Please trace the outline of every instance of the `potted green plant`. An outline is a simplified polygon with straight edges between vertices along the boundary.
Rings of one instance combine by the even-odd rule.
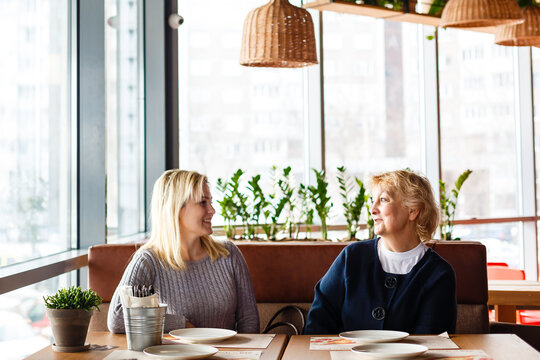
[[[221,214],[225,222],[224,229],[226,233],[227,238],[233,239],[235,235],[234,223],[237,217],[236,209],[232,194],[230,190],[231,185],[228,179],[217,178],[217,189],[222,195],[222,199],[217,201],[220,206],[221,210]]]
[[[347,224],[348,239],[352,240],[356,239],[356,234],[358,230],[361,214],[368,197],[365,193],[366,190],[362,181],[355,177],[355,181],[358,186],[358,193],[353,197],[354,190],[353,188],[354,184],[347,174],[345,166],[337,167],[337,179],[339,184],[340,194],[342,196],[343,202],[344,214]]]
[[[314,208],[309,195],[309,191],[307,186],[303,184],[299,184],[297,194],[300,204],[300,223],[303,223],[305,226],[305,240],[309,239],[311,236],[311,226],[313,225],[314,213]],[[298,238],[298,232],[296,237]],[[299,229],[299,226],[296,228]]]
[[[230,187],[232,198],[236,212],[236,213],[240,218],[242,222],[244,230],[243,236],[245,239],[249,239],[253,231],[249,221],[250,217],[250,214],[248,206],[248,196],[244,194],[241,188],[241,176],[245,173],[242,169],[238,169],[233,175],[230,180]]]
[[[276,237],[279,231],[282,227],[279,223],[279,219],[289,200],[286,196],[279,197],[277,192],[275,191],[268,195],[268,202],[266,207],[264,211],[265,222],[262,226],[268,240],[272,241],[276,241],[278,239]],[[273,166],[272,169],[273,175],[274,189],[279,189],[279,184],[281,180],[276,166]],[[266,222],[270,218],[270,223]]]
[[[472,172],[473,171],[468,169],[462,173],[454,183],[454,189],[452,189],[450,193],[447,193],[445,181],[439,180],[440,198],[440,204],[442,216],[440,227],[441,240],[459,240],[459,238],[452,239],[452,235],[454,223],[455,211],[459,194],[461,188]]]
[[[288,238],[291,239],[293,238],[293,233],[295,229],[295,221],[294,214],[296,206],[295,197],[294,199],[295,189],[293,183],[291,169],[293,169],[289,166],[284,168],[281,176],[277,183],[279,189],[287,210],[286,214],[285,227],[288,232]]]
[[[262,175],[258,174],[254,176],[248,182],[248,190],[251,192],[253,201],[252,202],[252,210],[250,214],[250,220],[253,224],[253,230],[257,226],[262,227],[260,220],[261,220],[261,215],[264,215],[265,208],[270,205],[259,183]],[[250,238],[255,238],[255,231],[252,231],[253,236]],[[266,216],[265,218],[265,224],[266,222]]]
[[[316,177],[317,186],[309,185],[308,188],[310,198],[320,219],[321,223],[321,227],[322,239],[327,241],[327,221],[331,208],[333,204],[330,202],[331,198],[328,194],[328,183],[326,179],[325,172],[324,170],[318,171],[315,169],[313,169]]]
[[[433,16],[440,17],[441,14],[447,2],[447,0],[423,0],[418,3],[417,10],[418,13],[425,14]]]
[[[83,290],[79,287],[72,286],[70,288],[58,290],[55,294],[43,297],[45,303],[47,316],[50,322],[55,342],[53,346],[54,351],[67,352],[75,352],[84,350],[88,347],[85,342],[89,324],[94,309],[99,310],[99,306],[102,302],[102,298],[95,292],[90,289]]]

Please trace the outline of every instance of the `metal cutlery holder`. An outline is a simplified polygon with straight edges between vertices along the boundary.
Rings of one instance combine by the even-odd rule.
[[[126,332],[127,344],[129,350],[142,351],[144,348],[155,345],[161,345],[162,341],[162,336],[164,329],[164,319],[167,305],[161,303],[159,307],[143,308],[144,307],[134,308],[125,308],[123,309],[125,328]]]

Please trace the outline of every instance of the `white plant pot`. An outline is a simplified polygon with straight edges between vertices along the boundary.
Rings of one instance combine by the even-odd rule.
[[[418,0],[416,7],[416,12],[420,14],[428,14],[434,0]]]

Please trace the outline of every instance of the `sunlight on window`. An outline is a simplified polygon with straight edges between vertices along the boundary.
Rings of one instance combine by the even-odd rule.
[[[471,168],[473,172],[464,184],[460,193],[456,210],[456,219],[520,216],[518,209],[518,159],[515,128],[516,128],[513,67],[514,63],[512,48],[494,45],[492,35],[476,32],[446,29],[439,32],[440,38],[439,44],[440,84],[445,90],[440,102],[441,130],[441,162],[443,180],[451,187],[461,173]],[[455,235],[465,240],[479,240],[487,246],[488,261],[502,261],[521,268],[521,252],[523,237],[519,224],[511,223],[461,226],[456,227]]]
[[[239,167],[246,171],[245,181],[255,174],[261,174],[263,186],[268,189],[272,186],[271,168],[274,164],[280,167],[291,166],[298,180],[303,180],[304,158],[303,144],[304,138],[303,101],[303,86],[302,69],[270,69],[242,67],[239,61],[243,22],[249,11],[265,3],[239,2],[235,4],[235,11],[230,12],[230,5],[221,1],[214,0],[205,2],[189,1],[178,1],[186,21],[179,32],[179,81],[181,85],[179,90],[180,128],[180,168],[198,171],[208,175],[214,188],[217,178],[230,177]],[[213,225],[219,225],[220,220],[217,214]],[[209,5],[214,11],[207,12]]]
[[[136,234],[144,230],[144,179],[142,171],[144,167],[142,153],[144,135],[143,134],[144,114],[142,109],[144,105],[142,67],[142,28],[141,0],[105,0],[105,34],[106,100],[106,125],[107,147],[106,155],[107,187],[107,242],[115,242],[119,237]]]
[[[55,0],[31,1],[8,0],[0,2],[0,32],[5,35],[0,37],[1,54],[0,61],[0,154],[3,163],[0,169],[0,215],[2,219],[0,228],[0,267],[66,250],[71,246],[70,206],[71,202],[71,157],[70,56],[70,32],[68,28],[68,2]],[[19,36],[8,36],[15,33]]]
[[[418,34],[418,25],[386,21],[360,16],[326,12],[324,16],[325,124],[326,166],[331,186],[334,205],[331,223],[338,224],[344,223],[336,179],[336,167],[345,166],[349,175],[356,176],[364,182],[372,173],[409,167],[421,172],[420,109]],[[372,39],[359,44],[357,33],[363,34],[359,37]]]

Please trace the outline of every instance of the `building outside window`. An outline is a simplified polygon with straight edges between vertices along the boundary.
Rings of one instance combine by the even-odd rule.
[[[199,171],[209,177],[214,197],[219,198],[214,186],[218,178],[230,178],[239,167],[245,171],[244,184],[254,175],[261,174],[261,184],[268,191],[272,191],[272,165],[281,169],[290,165],[297,181],[304,181],[304,166],[303,69],[272,69],[243,67],[239,63],[239,58],[244,20],[250,10],[262,5],[250,2],[238,2],[232,12],[229,4],[215,0],[204,2],[182,0],[177,4],[185,21],[178,31],[179,61],[179,116],[180,168]],[[224,224],[217,213],[212,224],[217,225]]]
[[[339,190],[336,178],[336,167],[345,166],[349,175],[365,182],[370,175],[389,170],[409,168],[422,173],[420,129],[420,101],[418,25],[380,20],[373,18],[329,12],[325,12],[323,19],[324,68],[325,150],[326,167],[334,206],[332,211],[331,224],[345,224]]]
[[[0,215],[2,219],[0,226],[0,268],[72,249],[74,225],[72,219],[74,205],[72,176],[74,158],[72,141],[71,64],[71,45],[70,6],[68,1],[48,0],[30,1],[9,0],[0,2],[0,47],[2,51],[0,62],[0,154],[2,161],[0,171]],[[0,351],[4,359],[19,359],[49,343],[48,325],[43,316],[44,312],[41,297],[45,292],[55,291],[60,281],[56,278],[0,295]]]
[[[517,84],[513,75],[514,57],[512,48],[493,45],[493,35],[476,32],[446,29],[439,31],[439,74],[441,90],[440,102],[441,160],[442,178],[450,189],[461,173],[467,169],[474,170],[462,188],[456,210],[456,219],[511,218],[521,216],[518,210],[519,199],[518,178],[518,156],[516,138],[516,124],[514,88]],[[522,255],[523,237],[518,222],[499,223],[470,225],[460,225],[455,228],[454,236],[469,240],[479,240],[487,246],[488,262],[506,262],[513,267],[523,268]]]
[[[70,33],[68,27],[68,6],[66,1],[14,1],[0,3],[0,26],[5,34],[15,34],[16,36],[1,36],[0,41],[3,55],[0,59],[0,101],[0,155],[3,159],[0,171],[0,213],[3,220],[0,226],[0,267],[55,253],[71,248],[71,174],[72,166],[70,84]]]
[[[433,158],[449,188],[462,172],[469,168],[474,171],[461,191],[456,214],[455,237],[483,242],[488,249],[488,261],[503,261],[514,267],[524,268],[524,242],[537,241],[523,234],[524,214],[520,207],[524,195],[519,164],[522,155],[516,129],[518,104],[514,95],[518,82],[514,75],[516,60],[513,48],[494,45],[492,35],[470,31],[445,29],[438,32],[438,43],[440,154],[426,152],[423,143],[439,138],[437,133],[425,132],[423,121],[425,104],[423,82],[426,76],[435,76],[437,70],[424,61],[425,31],[422,26],[331,12],[322,12],[323,59],[321,80],[324,95],[322,99],[307,98],[308,103],[322,100],[324,111],[324,147],[315,148],[324,159],[333,203],[330,224],[344,225],[335,169],[343,164],[351,175],[366,180],[372,173],[401,168],[408,168],[425,173],[425,160]],[[201,5],[180,1],[179,5],[187,21],[179,31],[180,115],[180,167],[198,170],[208,174],[214,184],[218,177],[230,177],[237,168],[244,168],[249,174],[267,173],[271,165],[292,166],[297,176],[306,179],[308,175],[297,173],[313,154],[288,151],[294,149],[305,149],[305,144],[313,141],[302,128],[306,112],[301,101],[290,101],[303,96],[301,89],[306,86],[306,79],[287,69],[251,69],[238,66],[242,23],[248,11],[263,4],[252,4],[226,17],[216,15],[227,12],[225,7],[213,15],[200,9]],[[319,127],[318,119],[307,117],[310,126]],[[212,8],[220,9],[221,3],[217,2]]]

